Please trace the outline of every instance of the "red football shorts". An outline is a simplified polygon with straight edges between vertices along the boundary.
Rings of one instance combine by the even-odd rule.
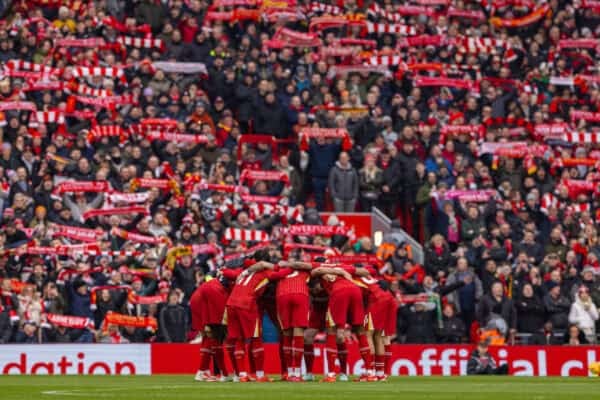
[[[227,324],[227,337],[231,339],[245,339],[249,338],[260,337],[262,333],[262,328],[261,319],[257,309],[244,309],[233,306],[227,306],[223,321],[226,326]]]
[[[292,328],[306,328],[309,322],[310,306],[310,300],[309,296],[301,294],[285,294],[277,297],[277,311],[280,327],[285,330]]]
[[[199,303],[202,322],[202,326],[222,324],[227,298],[227,294],[220,290],[209,287],[200,291],[200,299]]]
[[[378,330],[383,331],[386,336],[391,334],[385,333],[386,332],[392,332],[393,335],[396,332],[397,312],[398,307],[395,298],[390,294],[388,293],[384,296],[376,299],[376,301],[369,303],[367,309],[367,316],[365,326],[366,330]]]
[[[353,326],[363,326],[365,319],[365,313],[362,293],[360,288],[358,286],[350,288],[345,288],[342,290],[335,290],[330,294],[327,321],[329,327],[344,327],[346,323],[347,323]]]

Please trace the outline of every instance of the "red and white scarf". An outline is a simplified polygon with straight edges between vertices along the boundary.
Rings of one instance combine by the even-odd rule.
[[[57,196],[61,195],[65,193],[82,193],[86,192],[103,193],[109,192],[111,189],[110,183],[107,181],[66,181],[62,182],[55,187],[52,194]]]
[[[101,229],[91,229],[62,225],[52,225],[52,233],[54,237],[64,237],[84,242],[97,242],[104,236],[105,232]]]
[[[365,23],[368,33],[370,34],[374,33],[379,35],[384,34],[399,34],[407,36],[413,36],[417,34],[416,28],[414,26],[398,24],[374,23],[369,21]]]
[[[93,321],[89,318],[82,317],[69,315],[63,315],[51,313],[45,314],[47,323],[55,326],[59,326],[76,329],[94,329],[94,325]]]
[[[161,51],[161,52],[165,50],[164,42],[160,39],[156,38],[143,38],[127,36],[121,36],[117,38],[116,42],[122,45],[136,48],[153,49],[157,49]]]
[[[231,241],[233,240],[238,241],[255,241],[262,242],[270,240],[269,236],[266,232],[258,230],[246,229],[231,228],[227,228],[224,232],[224,239]]]
[[[147,207],[143,206],[132,206],[128,207],[112,207],[101,209],[89,210],[83,213],[83,219],[85,220],[90,219],[96,217],[116,215],[127,215],[136,214],[149,215],[150,213]]]
[[[496,190],[448,190],[444,195],[444,199],[453,199],[457,198],[462,201],[469,202],[486,202],[496,194]]]
[[[121,228],[113,227],[110,232],[111,235],[121,238],[127,241],[132,241],[132,242],[148,244],[157,245],[166,242],[164,238],[157,237],[139,234],[133,232],[129,232]]]

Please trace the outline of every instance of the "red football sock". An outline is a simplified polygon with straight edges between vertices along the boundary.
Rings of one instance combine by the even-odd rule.
[[[228,375],[227,367],[225,363],[225,359],[224,355],[223,344],[215,340],[212,348],[213,352],[214,361],[216,366],[220,371],[221,375],[226,376]]]
[[[366,369],[372,369],[373,365],[373,355],[372,355],[367,336],[364,334],[360,334],[358,337],[360,355],[363,360]]]
[[[236,349],[237,340],[228,338],[225,343],[225,348],[228,354],[234,370],[235,374],[239,376],[240,370],[240,366],[237,361],[238,361],[238,357]],[[242,351],[242,357],[243,355],[243,349]]]
[[[204,337],[201,344],[200,353],[200,364],[199,369],[202,371],[206,371],[210,369],[210,364],[212,356],[212,351],[213,345],[215,341],[214,339],[208,337]]]
[[[255,359],[252,355],[252,341],[249,342],[247,346],[248,347],[247,351],[248,357],[247,357],[249,372],[250,374],[255,375],[256,373]]]
[[[282,374],[286,372],[288,367],[288,360],[286,359],[285,346],[285,342],[286,338],[282,333],[279,338],[279,348],[278,348],[280,360],[280,364],[281,372]]]
[[[391,375],[391,368],[392,352],[391,345],[385,345],[384,348],[385,353],[384,353],[385,373],[387,376]]]
[[[335,362],[338,357],[338,351],[336,341],[336,334],[328,334],[326,340],[326,344],[327,360],[329,373],[335,373],[336,369]]]
[[[348,354],[347,347],[345,341],[341,343],[337,343],[338,357],[340,364],[340,372],[344,374],[348,373],[347,372],[347,362]]]
[[[383,355],[377,355],[377,353],[374,357],[375,368],[376,374],[377,376],[381,376],[384,374],[385,366],[385,356]]]
[[[283,353],[283,358],[284,362],[282,364],[282,374],[287,372],[287,370],[293,366],[292,353],[292,336],[283,336],[282,344],[283,343],[282,349]]]
[[[301,364],[304,353],[304,336],[294,336],[292,339],[292,367],[296,369],[301,367]]]
[[[251,346],[251,357],[253,360],[255,371],[264,371],[264,346],[261,337],[251,338],[250,348]]]
[[[313,371],[314,357],[314,344],[311,343],[309,344],[304,343],[304,357],[306,368],[307,373],[312,373]]]

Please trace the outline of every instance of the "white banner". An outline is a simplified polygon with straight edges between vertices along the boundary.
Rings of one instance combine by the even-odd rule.
[[[65,345],[0,345],[0,375],[151,375],[151,352],[149,344],[98,344],[92,345],[69,344]]]

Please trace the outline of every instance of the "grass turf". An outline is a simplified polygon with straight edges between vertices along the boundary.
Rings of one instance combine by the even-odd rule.
[[[228,399],[263,400],[280,399],[289,400],[302,399],[319,400],[324,399],[347,400],[378,399],[437,400],[445,399],[474,400],[518,400],[600,399],[598,380],[587,378],[537,378],[515,377],[396,377],[382,383],[367,383],[339,382],[334,384],[316,383],[289,383],[279,382],[258,384],[254,383],[195,383],[192,376],[139,376],[135,377],[93,376],[0,376],[0,400],[46,399],[93,400],[106,398],[111,399],[143,400],[160,399]]]

